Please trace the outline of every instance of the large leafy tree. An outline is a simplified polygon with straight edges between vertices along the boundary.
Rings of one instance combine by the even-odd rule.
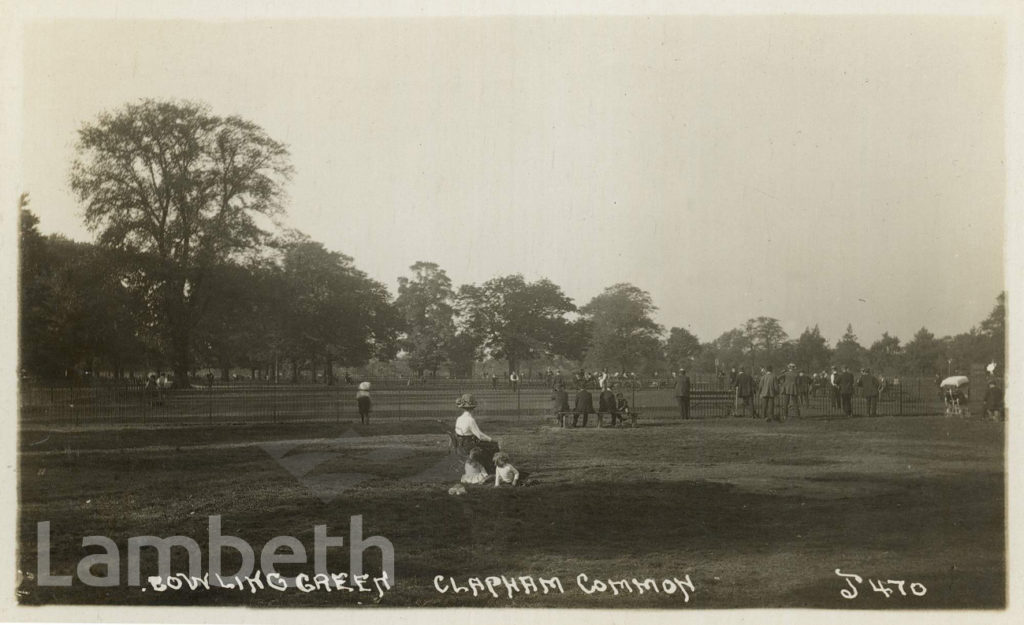
[[[984,337],[975,326],[966,332],[949,337],[945,337],[941,340],[945,348],[945,354],[947,361],[947,368],[951,367],[953,371],[969,375],[973,364],[984,364],[986,341]]]
[[[907,343],[904,350],[907,366],[912,373],[931,374],[943,372],[945,367],[944,345],[929,331],[923,326],[915,335],[911,341]]]
[[[449,363],[452,373],[461,378],[469,378],[473,376],[473,368],[479,356],[479,338],[468,332],[457,332],[452,338],[448,347],[448,353]]]
[[[661,336],[664,329],[650,317],[657,310],[649,293],[631,284],[621,283],[608,287],[580,310],[590,322],[590,343],[587,355],[588,364],[594,367],[612,367],[625,371],[633,371],[642,366],[661,359]]]
[[[373,356],[384,357],[392,355],[399,320],[390,301],[390,296],[385,286],[369,278],[353,265],[353,259],[341,253],[329,251],[320,244],[304,237],[290,243],[285,251],[282,266],[284,281],[287,286],[287,310],[284,314],[283,334],[295,368],[301,363],[323,363],[327,381],[332,381],[333,364],[349,367],[366,365]]]
[[[39,375],[52,375],[62,368],[63,359],[48,348],[47,343],[50,337],[47,319],[53,304],[48,282],[51,260],[47,252],[46,240],[38,230],[39,218],[27,208],[28,196],[23,194],[20,200],[19,273],[20,309],[19,322],[20,366],[28,372]]]
[[[212,269],[207,276],[207,288],[217,296],[208,298],[195,332],[197,353],[204,363],[220,369],[222,379],[227,381],[231,367],[255,368],[266,362],[267,346],[275,343],[276,336],[268,322],[273,320],[283,302],[268,291],[266,269],[259,266],[247,266],[231,263],[225,263]]]
[[[673,369],[682,368],[701,352],[701,345],[699,339],[691,332],[685,328],[673,327],[670,331],[664,347],[665,355],[669,365]]]
[[[21,203],[20,264],[19,281],[21,365],[27,372],[44,377],[54,377],[79,369],[92,369],[101,364],[120,375],[124,370],[144,363],[147,353],[138,322],[143,310],[141,304],[118,280],[112,268],[116,263],[112,253],[90,244],[72,241],[57,235],[43,236],[38,231],[38,219],[27,207],[27,197],[23,195]]]
[[[750,343],[753,351],[762,355],[766,363],[773,363],[776,359],[776,352],[788,339],[788,335],[782,327],[778,319],[761,316],[756,318],[749,319],[745,324],[743,330]]]
[[[724,363],[728,366],[743,363],[753,358],[753,347],[750,339],[741,326],[725,332],[709,343],[702,346],[699,358],[702,367],[711,368],[715,366],[715,362]]]
[[[458,291],[458,305],[465,329],[475,336],[492,357],[507,360],[509,371],[518,369],[521,363],[542,355],[563,354],[572,347],[566,340],[566,335],[571,334],[574,328],[565,316],[577,309],[558,286],[546,279],[528,282],[519,274],[494,278],[480,285],[463,285]]]
[[[259,126],[236,116],[221,117],[198,103],[145,100],[100,116],[80,129],[70,184],[85,208],[86,225],[97,232],[99,245],[124,251],[130,259],[123,278],[144,297],[159,320],[157,327],[169,345],[177,380],[186,380],[192,363],[193,332],[209,293],[205,283],[212,268],[262,246],[269,235],[259,216],[274,217],[282,210],[283,185],[291,173],[286,147],[268,136]]]
[[[861,366],[866,357],[866,351],[860,344],[858,338],[853,331],[852,324],[848,324],[847,328],[843,335],[837,343],[834,352],[834,359],[838,364],[848,366],[853,368]]]
[[[868,351],[868,359],[877,372],[896,372],[900,370],[902,362],[903,352],[899,338],[888,334],[888,332],[884,332],[881,338],[880,338],[871,345]]]
[[[395,301],[395,306],[403,318],[405,331],[399,346],[407,353],[410,368],[419,374],[429,370],[434,376],[443,364],[451,359],[456,330],[452,303],[454,294],[451,281],[444,270],[434,263],[420,261],[411,266],[412,277],[398,277],[398,296]],[[459,346],[463,361],[468,347],[473,344],[462,339]]]
[[[829,363],[831,358],[831,351],[828,346],[827,341],[820,331],[819,326],[815,324],[814,328],[806,328],[794,343],[793,354],[794,359],[800,366],[814,370],[824,369]]]

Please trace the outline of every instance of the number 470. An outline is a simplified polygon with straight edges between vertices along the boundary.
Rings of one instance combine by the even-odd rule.
[[[897,592],[903,596],[908,596],[906,580],[881,580],[868,578],[868,583],[873,591],[883,594],[887,599]],[[843,573],[837,567],[835,574],[845,579],[848,587],[840,591],[841,596],[849,600],[856,598],[859,593],[858,587],[864,580],[859,575],[851,573]],[[927,592],[927,588],[919,582],[913,582],[909,584],[910,594],[919,597],[924,596]]]

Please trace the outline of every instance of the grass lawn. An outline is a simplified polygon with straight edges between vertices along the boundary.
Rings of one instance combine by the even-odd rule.
[[[738,418],[647,422],[635,429],[556,429],[540,417],[503,420],[482,416],[481,424],[538,483],[518,489],[477,486],[459,498],[446,492],[457,480],[441,424],[430,421],[379,422],[365,427],[351,421],[234,425],[228,423],[68,429],[25,424],[20,435],[20,601],[25,604],[170,604],[282,606],[389,605],[641,608],[818,607],[853,608],[1000,608],[1005,606],[1004,431],[1002,423],[936,417],[810,418],[777,424]],[[129,536],[191,536],[202,546],[204,572],[209,516],[221,515],[223,533],[243,538],[258,551],[274,535],[298,537],[312,560],[313,526],[327,524],[329,535],[348,538],[351,515],[363,515],[363,536],[382,535],[394,544],[397,585],[375,603],[376,593],[209,590],[156,592],[126,585],[126,546]],[[108,536],[121,548],[120,584],[108,587],[40,587],[35,578],[37,522],[51,522],[51,571],[71,575],[82,558],[99,550],[81,545],[82,536]],[[566,592],[501,594],[437,592],[433,579],[440,575],[466,587],[469,577],[559,577]],[[686,604],[681,593],[585,593],[575,582],[581,572],[591,580],[690,578],[695,588]],[[868,578],[922,583],[927,594],[885,595],[872,589]],[[348,546],[332,550],[328,569],[348,572]],[[856,599],[839,594],[849,586],[834,570],[863,577]],[[143,580],[157,570],[154,549],[143,549]],[[185,571],[185,551],[174,549],[173,571]],[[367,552],[366,571],[381,570],[375,549]],[[280,565],[282,573],[312,572],[311,565]],[[225,548],[223,569],[233,572],[239,561]]]

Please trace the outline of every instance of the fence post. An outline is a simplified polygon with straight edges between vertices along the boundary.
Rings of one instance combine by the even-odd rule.
[[[903,394],[902,385],[897,385],[898,392],[897,397],[897,412],[899,416],[903,416]]]
[[[521,417],[520,394],[520,390],[517,384],[516,393],[516,413],[517,421]]]
[[[208,406],[208,422],[212,424],[212,392],[213,388],[212,384],[208,384],[208,401],[207,399]]]

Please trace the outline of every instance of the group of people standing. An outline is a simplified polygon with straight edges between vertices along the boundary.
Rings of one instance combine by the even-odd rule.
[[[783,421],[788,417],[791,405],[799,418],[801,404],[809,406],[813,379],[797,369],[795,364],[790,363],[783,374],[776,375],[771,365],[766,366],[757,380],[741,367],[734,377],[733,387],[736,391],[738,416],[745,416],[748,405],[754,418],[761,416],[768,421]],[[832,407],[839,410],[847,416],[853,416],[852,399],[855,392],[859,388],[867,404],[867,416],[872,417],[878,416],[877,409],[878,401],[884,383],[867,368],[861,369],[859,376],[855,376],[847,365],[840,370],[834,366],[828,381]],[[781,403],[781,411],[776,411],[776,399]],[[762,411],[758,415],[758,403]]]

